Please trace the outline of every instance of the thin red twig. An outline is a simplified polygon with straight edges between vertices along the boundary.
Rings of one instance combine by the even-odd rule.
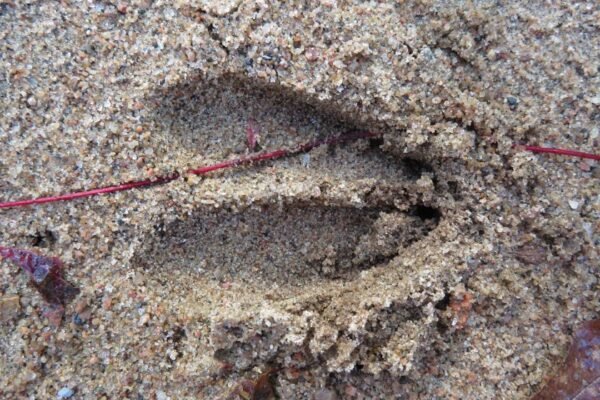
[[[521,146],[515,146],[534,153],[548,153],[560,155],[570,156],[589,159],[596,160],[600,160],[600,154],[595,154],[566,149],[550,148],[537,146],[527,145]]]
[[[118,185],[83,191],[69,193],[62,195],[43,197],[31,199],[0,203],[0,208],[8,208],[21,207],[36,204],[52,203],[53,202],[64,201],[110,193],[129,190],[135,188],[145,187],[169,182],[178,178],[179,174],[175,174],[168,177],[160,177],[157,179],[150,179],[126,183]]]
[[[379,133],[367,131],[354,131],[323,140],[312,141],[291,149],[283,149],[251,155],[206,166],[188,170],[188,174],[202,175],[214,171],[266,160],[272,160],[299,153],[306,152],[323,145],[335,144],[358,139],[381,137]],[[0,209],[21,207],[31,205],[65,201],[105,194],[168,183],[179,178],[179,172],[172,175],[100,188],[69,193],[62,195],[43,197],[18,201],[0,202]],[[600,160],[600,155],[565,149],[548,148],[528,145],[520,146],[514,146],[535,153],[549,153],[596,160]]]
[[[364,138],[370,138],[379,137],[380,134],[367,131],[355,131],[323,140],[316,140],[291,149],[282,149],[270,152],[261,153],[249,156],[226,161],[203,167],[186,171],[190,174],[201,175],[214,171],[238,166],[266,160],[272,160],[299,153],[309,151],[319,146],[330,144],[334,144]],[[0,203],[0,209],[21,207],[36,204],[40,204],[64,201],[129,190],[135,188],[146,187],[170,182],[179,178],[179,172],[172,175],[158,178],[132,182],[95,189],[69,193],[63,195],[43,197],[31,199]]]

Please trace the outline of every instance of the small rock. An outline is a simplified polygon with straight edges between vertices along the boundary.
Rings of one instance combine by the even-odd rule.
[[[38,376],[35,372],[31,371],[27,371],[23,376],[23,378],[25,381],[30,383],[34,381],[38,378]]]
[[[78,313],[73,316],[73,323],[76,325],[81,326],[85,324],[85,322]]]
[[[305,55],[307,61],[312,62],[317,61],[319,57],[319,53],[318,50],[312,47],[306,50]]]
[[[195,62],[197,61],[197,57],[196,53],[193,50],[189,49],[185,51],[185,55],[188,62]]]
[[[294,48],[298,48],[300,47],[302,43],[302,39],[300,35],[297,32],[293,37],[292,41],[293,43]]]
[[[591,239],[593,236],[593,231],[592,224],[588,222],[582,224],[583,229],[587,234]]]
[[[142,326],[148,323],[150,319],[150,316],[147,314],[143,314],[140,319],[138,325],[141,326]]]
[[[311,158],[309,153],[305,153],[301,155],[301,163],[304,168],[309,168],[310,166],[310,164]]]
[[[342,69],[346,68],[346,65],[343,60],[337,59],[333,62],[333,66],[337,68],[338,69]]]
[[[568,201],[569,205],[571,209],[576,210],[579,206],[579,201],[575,200],[576,199],[572,199]]]
[[[518,99],[512,96],[507,96],[506,99],[506,101],[510,108],[514,110],[518,105]]]
[[[596,95],[596,96],[589,99],[590,102],[595,105],[600,105],[600,95]]]
[[[126,14],[127,10],[127,4],[123,3],[119,3],[117,6],[117,11],[121,14]]]
[[[112,306],[112,297],[109,295],[103,299],[102,306],[104,310],[111,310]]]
[[[0,322],[7,322],[15,318],[18,314],[20,310],[20,300],[19,296],[6,296],[1,298],[0,299]]]
[[[66,387],[64,387],[60,389],[57,395],[57,398],[60,399],[67,399],[71,398],[74,394],[74,390],[70,388]]]
[[[32,107],[35,107],[37,105],[37,101],[35,97],[32,96],[27,99],[27,104]]]
[[[320,2],[324,7],[331,8],[335,7],[337,5],[337,1],[335,0],[321,0]]]
[[[165,392],[159,390],[159,391],[156,392],[156,399],[159,400],[167,400],[169,399]]]

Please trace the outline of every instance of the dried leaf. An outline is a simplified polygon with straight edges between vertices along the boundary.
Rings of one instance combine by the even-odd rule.
[[[270,369],[260,375],[257,379],[255,383],[254,392],[251,400],[267,400],[275,398],[275,393],[270,381],[271,374],[274,373],[274,369]]]
[[[540,392],[533,396],[532,400],[600,400],[600,319],[583,323],[576,332],[573,343],[570,348],[565,363],[561,368],[558,374],[553,377]]]

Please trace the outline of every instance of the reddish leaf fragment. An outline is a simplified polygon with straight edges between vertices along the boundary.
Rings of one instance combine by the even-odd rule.
[[[27,250],[13,248],[9,248],[0,246],[0,256],[17,264],[28,274],[30,281],[48,303],[54,306],[62,306],[74,298],[80,291],[62,277],[62,263],[59,258],[43,256]]]
[[[272,385],[270,379],[275,370],[270,369],[260,375],[255,382],[254,391],[252,398],[252,400],[267,400],[275,398],[275,393]]]
[[[576,332],[565,362],[558,374],[553,377],[540,392],[533,396],[532,400],[595,400],[600,399],[600,319],[583,323]]]
[[[247,121],[246,130],[247,144],[250,151],[254,151],[258,141],[259,141],[260,127],[254,118],[249,118]]]

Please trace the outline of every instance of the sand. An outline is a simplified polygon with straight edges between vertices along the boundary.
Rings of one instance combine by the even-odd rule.
[[[164,185],[88,199],[0,211],[0,245],[27,248],[63,259],[67,278],[81,290],[58,327],[43,316],[45,302],[16,267],[3,260],[0,270],[0,398],[45,398],[72,394],[71,398],[194,399],[235,398],[240,383],[270,370],[274,393],[282,399],[528,399],[563,360],[576,325],[599,316],[600,170],[597,162],[523,152],[512,145],[525,143],[598,152],[600,105],[600,5],[591,1],[556,5],[534,2],[382,2],[150,1],[116,2],[0,2],[0,200],[15,200],[155,177],[247,154],[246,127],[251,118],[260,128],[259,149],[275,150],[355,129],[381,132],[383,138],[326,146],[304,154],[198,177],[188,176]]]

